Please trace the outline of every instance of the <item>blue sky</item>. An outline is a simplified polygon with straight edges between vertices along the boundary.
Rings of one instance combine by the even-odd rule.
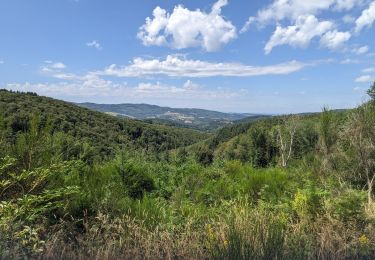
[[[268,1],[212,0],[169,1],[145,0],[132,1],[110,0],[2,0],[0,6],[0,88],[35,92],[39,94],[74,102],[121,103],[145,103],[176,107],[196,107],[230,112],[283,113],[318,111],[324,106],[332,108],[350,108],[361,104],[366,98],[366,91],[375,79],[375,0],[272,0]]]

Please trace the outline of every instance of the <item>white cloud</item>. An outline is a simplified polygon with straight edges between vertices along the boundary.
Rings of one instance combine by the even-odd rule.
[[[299,16],[296,21],[296,24],[289,26],[285,28],[281,26],[277,26],[277,27],[270,39],[267,43],[264,49],[266,54],[270,53],[274,47],[287,44],[296,47],[301,47],[303,48],[308,46],[311,40],[315,37],[319,37],[326,33],[334,27],[333,23],[329,21],[325,21],[319,22],[317,18],[311,14],[307,16]]]
[[[341,61],[341,64],[357,64],[362,62],[358,60],[353,59],[355,60],[348,58],[346,59]]]
[[[82,100],[98,99],[112,102],[142,102],[145,100],[151,100],[154,102],[159,99],[170,100],[185,100],[189,101],[196,100],[206,100],[210,101],[219,99],[223,101],[233,98],[238,97],[242,94],[240,90],[236,91],[228,89],[217,88],[211,89],[206,89],[190,81],[186,81],[182,86],[178,86],[163,84],[159,82],[154,83],[146,82],[140,82],[134,86],[130,86],[126,83],[119,84],[93,76],[92,78],[81,81],[50,83],[10,83],[5,86],[6,89],[15,90],[26,92],[28,91],[37,93],[43,95],[71,100]]]
[[[364,5],[370,0],[316,0],[312,1],[290,0],[273,0],[269,5],[258,11],[256,16],[251,16],[239,32],[243,33],[247,31],[251,24],[256,24],[261,28],[269,24],[276,24],[276,29],[265,47],[265,54],[270,53],[275,46],[288,44],[294,47],[304,47],[308,46],[311,40],[316,37],[320,39],[321,46],[334,50],[340,49],[352,36],[352,32],[338,30],[338,25],[331,21],[321,21],[317,17],[323,13],[332,12],[346,12]],[[346,13],[342,19],[345,23],[353,23],[356,18]],[[330,24],[329,29],[322,27],[324,22],[326,26]]]
[[[60,62],[55,62],[48,60],[44,61],[45,64],[47,64],[40,67],[40,71],[43,73],[47,73],[58,72],[66,68],[66,65],[64,63]]]
[[[226,44],[237,37],[236,28],[232,23],[224,18],[221,14],[221,8],[227,5],[227,0],[218,0],[213,6],[210,13],[206,13],[198,9],[194,11],[189,10],[181,5],[176,6],[171,14],[164,9],[156,7],[153,12],[153,18],[147,17],[144,25],[140,27],[137,37],[147,46],[153,45],[160,46],[169,46],[173,48],[180,49],[195,47],[201,47],[207,51],[217,51],[222,45]]]
[[[373,77],[369,75],[365,75],[361,76],[355,79],[355,82],[360,83],[370,83],[374,81],[374,77]]]
[[[91,42],[86,43],[87,46],[90,47],[97,48],[95,49],[101,50],[102,48],[100,44],[97,40],[94,40]]]
[[[363,69],[362,72],[365,73],[371,73],[375,72],[375,67],[368,67],[370,68]]]
[[[139,83],[137,87],[135,88],[137,92],[148,93],[154,93],[161,94],[165,93],[166,94],[187,93],[191,93],[197,91],[201,87],[197,84],[189,80],[184,83],[182,87],[179,87],[162,84],[159,82],[155,83],[157,84],[149,83]]]
[[[331,5],[332,1],[330,0],[303,1],[295,0],[275,0],[271,5],[266,8],[259,11],[257,16],[257,20],[260,24],[264,24],[271,21],[278,21],[286,19],[291,19],[295,20],[302,16],[307,14],[311,15],[315,15],[318,11],[328,9]]]
[[[346,11],[350,10],[355,7],[359,5],[363,4],[364,1],[362,0],[337,0],[333,2],[335,3],[334,4],[333,8],[338,11]]]
[[[162,94],[160,93],[170,94],[175,93],[186,92],[186,89],[182,87],[178,87],[174,86],[164,85],[159,82],[155,83],[157,84],[151,83],[139,83],[137,87],[135,88],[136,92],[143,93]]]
[[[240,32],[241,34],[247,32],[250,27],[251,23],[252,25],[256,20],[256,18],[254,17],[249,17],[245,24],[241,29]]]
[[[0,60],[0,65],[5,63],[4,62],[3,60]]]
[[[367,9],[363,10],[361,15],[355,22],[356,24],[355,31],[358,33],[363,29],[366,27],[371,27],[375,20],[375,1],[372,1]]]
[[[341,48],[344,44],[346,42],[351,38],[351,34],[348,32],[340,32],[336,30],[332,31],[330,31],[324,34],[320,41],[321,45],[328,48],[332,50],[335,50]]]
[[[352,50],[352,52],[359,55],[367,53],[369,51],[369,47],[367,45],[365,46],[359,47]]]
[[[264,25],[272,21],[280,21],[286,19],[294,21],[299,18],[297,17],[308,15],[316,15],[325,10],[344,11],[350,10],[354,7],[362,4],[363,0],[316,0],[312,1],[290,0],[274,0],[270,5],[263,9],[259,11],[255,19],[259,24]]]
[[[54,63],[50,65],[51,68],[56,69],[65,69],[66,67],[66,65],[61,62],[56,62],[58,63]]]
[[[93,72],[99,75],[123,77],[141,77],[151,75],[161,75],[173,77],[209,77],[222,76],[247,77],[265,75],[276,75],[289,74],[303,69],[307,64],[295,61],[266,66],[251,66],[238,63],[213,63],[205,61],[183,59],[177,56],[168,55],[165,60],[136,58],[131,64],[127,66],[119,67],[114,64],[101,71]]]
[[[199,85],[195,83],[194,84],[191,80],[187,80],[184,84],[184,86],[183,84],[184,88],[190,90],[199,88]]]

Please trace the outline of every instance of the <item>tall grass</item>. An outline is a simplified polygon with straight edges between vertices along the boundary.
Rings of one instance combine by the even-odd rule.
[[[0,258],[22,258],[26,257],[64,259],[267,259],[369,259],[375,255],[374,213],[368,206],[364,192],[334,181],[329,185],[323,184],[300,168],[290,169],[269,168],[257,169],[237,161],[232,161],[206,167],[190,162],[178,165],[147,161],[141,158],[134,158],[125,162],[117,160],[98,166],[86,167],[78,162],[67,164],[69,174],[62,175],[50,185],[41,186],[41,190],[59,185],[77,185],[80,196],[71,197],[68,208],[52,221],[55,211],[43,213],[38,221],[31,220],[27,222],[20,217],[7,221],[0,219],[0,230],[8,235],[0,237]],[[123,174],[141,171],[156,184],[154,190],[144,190],[141,198],[129,196],[129,190],[135,186],[123,181]],[[3,206],[0,213],[4,216]]]

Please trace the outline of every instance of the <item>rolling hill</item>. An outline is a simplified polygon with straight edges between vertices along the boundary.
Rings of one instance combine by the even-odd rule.
[[[113,155],[116,149],[122,148],[143,150],[153,152],[159,152],[164,151],[178,147],[185,146],[207,138],[209,134],[189,129],[185,129],[162,125],[150,124],[134,119],[114,117],[106,114],[88,109],[66,102],[46,97],[40,96],[34,93],[27,93],[13,92],[5,90],[0,90],[0,126],[8,143],[14,143],[19,135],[30,130],[35,123],[38,132],[43,130],[52,133],[63,133],[76,143],[89,145],[94,152],[103,157]]]
[[[180,108],[162,107],[154,105],[142,104],[107,104],[85,103],[78,103],[77,105],[94,110],[106,113],[120,117],[134,118],[142,120],[147,120],[148,122],[171,125],[206,131],[211,131],[233,123],[235,121],[258,115],[245,113],[226,113],[208,110],[191,108]]]

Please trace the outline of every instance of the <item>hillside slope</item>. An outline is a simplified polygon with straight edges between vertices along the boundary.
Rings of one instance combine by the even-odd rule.
[[[87,143],[103,156],[112,155],[115,149],[125,147],[132,149],[137,149],[158,152],[192,144],[208,137],[208,134],[199,132],[194,130],[184,129],[145,123],[137,120],[116,117],[77,106],[70,103],[45,97],[39,96],[33,93],[17,93],[4,90],[0,90],[0,110],[3,120],[1,131],[4,131],[8,142],[15,142],[17,135],[30,129],[33,120],[38,122],[38,129],[47,128],[50,133],[63,132],[81,143]]]
[[[252,120],[248,119],[237,121],[236,124],[219,129],[213,136],[189,147],[190,151],[195,154],[199,161],[205,164],[210,164],[214,159],[237,160],[245,163],[250,162],[257,167],[266,167],[276,165],[279,154],[279,135],[281,130],[284,139],[290,138],[289,130],[294,129],[294,136],[293,149],[291,157],[297,159],[308,153],[312,152],[318,144],[319,128],[319,123],[322,113],[304,113],[300,114],[272,116],[263,116],[257,117]],[[342,126],[351,110],[333,110],[329,112],[336,118],[335,126]]]

